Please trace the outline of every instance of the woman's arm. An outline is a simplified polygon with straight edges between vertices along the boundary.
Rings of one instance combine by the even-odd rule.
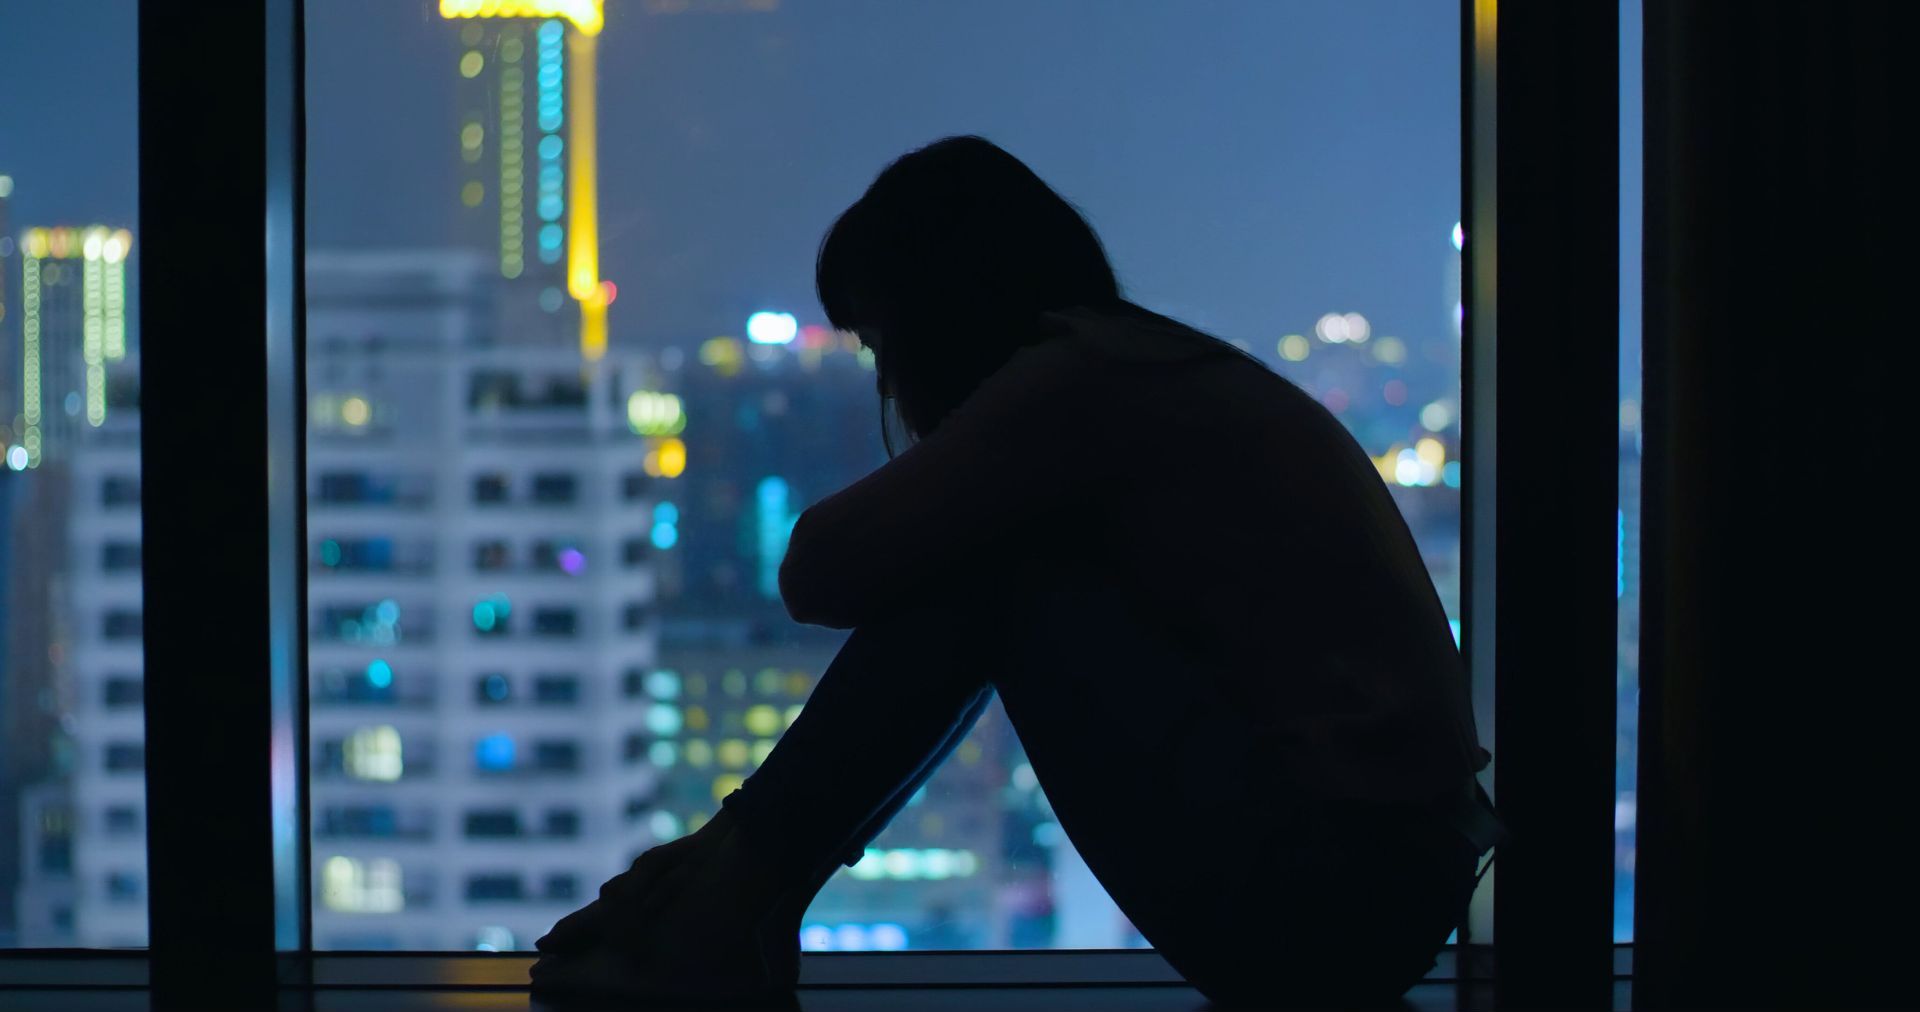
[[[1021,350],[930,434],[873,473],[803,512],[793,529],[780,573],[781,594],[792,618],[804,623],[849,629],[959,584],[988,585],[1011,569],[1014,535],[1040,526],[1105,478],[1095,434],[1108,406],[1088,373],[1096,367],[1066,340],[1055,339]]]

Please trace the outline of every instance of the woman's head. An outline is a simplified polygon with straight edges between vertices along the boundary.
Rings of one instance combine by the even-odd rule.
[[[1119,286],[1097,236],[1079,213],[1018,159],[981,137],[963,136],[944,139],[899,158],[880,173],[863,196],[842,214],[823,239],[817,262],[817,288],[828,318],[837,328],[853,332],[875,353],[881,397],[890,401],[911,436],[924,436],[1020,348],[1044,338],[1043,313],[1075,306],[1099,306],[1120,300]]]

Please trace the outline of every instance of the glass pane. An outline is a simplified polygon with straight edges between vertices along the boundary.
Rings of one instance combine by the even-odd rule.
[[[1638,680],[1640,574],[1641,386],[1642,87],[1642,8],[1639,0],[1620,0],[1620,445],[1619,468],[1617,706],[1618,717],[1614,937],[1617,942],[1631,942],[1633,931],[1639,685]]]
[[[1312,391],[1351,425],[1401,502],[1456,616],[1459,525],[1458,13],[1441,4],[1380,10],[1336,2],[1112,5],[1104,0],[914,4],[780,0],[652,0],[599,4],[514,5],[337,0],[309,7],[309,360],[315,941],[322,948],[523,948],[643,848],[694,829],[779,737],[842,638],[787,621],[773,579],[796,512],[883,461],[871,363],[825,324],[812,295],[813,252],[825,227],[891,157],[947,133],[985,133],[1022,157],[1091,216],[1138,300],[1235,340]],[[837,949],[1129,946],[1143,944],[1066,842],[997,708],[857,866],[835,877],[808,915],[804,946]]]
[[[113,947],[146,945],[140,474],[138,435],[138,249],[132,230],[136,220],[136,44],[134,0],[105,0],[87,4],[9,4],[0,13],[0,134],[0,947]]]

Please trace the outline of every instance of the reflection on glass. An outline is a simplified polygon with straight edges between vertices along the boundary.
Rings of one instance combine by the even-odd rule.
[[[1457,18],[1443,10],[1386,21],[1334,4],[1131,5],[1122,17],[1102,0],[954,5],[816,4],[785,0],[488,4],[343,0],[310,7],[309,474],[315,940],[319,948],[522,949],[644,848],[693,830],[762,761],[800,710],[843,635],[790,623],[778,598],[777,569],[798,512],[883,462],[871,356],[823,323],[811,293],[812,250],[825,227],[890,157],[945,133],[982,131],[1031,162],[1091,215],[1138,299],[1235,340],[1309,390],[1350,425],[1405,510],[1447,605],[1457,613],[1459,442]],[[821,893],[801,934],[809,950],[1142,945],[1068,842],[997,707],[891,827]],[[1168,516],[1152,536],[1176,537],[1197,518]]]
[[[67,5],[29,5],[0,16],[0,92],[14,97],[0,107],[0,303],[0,947],[140,946],[146,943],[143,695],[137,281],[140,250],[136,240],[134,4],[122,1],[67,9]]]

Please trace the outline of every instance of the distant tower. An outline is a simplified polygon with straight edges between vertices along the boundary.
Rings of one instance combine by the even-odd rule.
[[[581,359],[595,363],[606,353],[609,292],[599,276],[596,179],[596,48],[603,21],[603,0],[439,0],[441,16],[461,21],[456,62],[459,78],[462,217],[470,237],[497,249],[497,265],[508,295],[499,320],[503,342],[550,342],[566,335],[575,319]]]
[[[36,468],[46,459],[68,451],[81,424],[97,428],[105,422],[108,409],[108,365],[125,358],[127,351],[126,267],[133,239],[129,231],[96,225],[82,228],[31,228],[24,233],[18,251],[21,285],[17,296],[20,340],[19,381],[14,395],[19,406],[19,430],[15,440],[24,451],[24,466]],[[8,447],[9,465],[21,458]]]

